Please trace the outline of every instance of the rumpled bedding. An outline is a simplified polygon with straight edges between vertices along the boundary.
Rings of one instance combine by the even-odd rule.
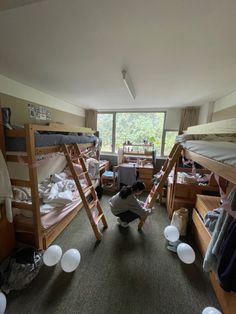
[[[79,198],[79,193],[76,186],[75,181],[71,179],[68,172],[60,172],[62,173],[52,175],[48,178],[42,181],[38,186],[39,193],[39,197],[41,202],[40,209],[40,213],[43,215],[49,213],[53,209],[57,207],[63,207],[71,203]],[[16,189],[18,193],[16,199],[19,201],[31,202],[30,192],[26,194],[24,190],[19,187]],[[14,214],[22,214],[28,217],[32,217],[32,213],[28,211],[24,210],[14,209]],[[83,189],[88,185],[86,178],[79,180]]]

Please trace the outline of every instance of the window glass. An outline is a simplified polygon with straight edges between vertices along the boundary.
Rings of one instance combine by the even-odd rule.
[[[169,155],[172,148],[175,142],[175,139],[178,134],[178,131],[166,131],[165,134],[165,139],[164,152],[164,156],[168,156]]]
[[[117,112],[115,113],[98,113],[98,130],[102,139],[103,143],[102,148],[102,152],[112,152],[112,145],[113,115],[115,118],[114,120],[115,124],[114,145],[115,151],[117,154],[118,148],[122,148],[124,142],[129,141],[134,144],[143,144],[145,139],[148,142],[152,142],[157,155],[161,156],[161,149],[163,132],[165,116],[165,112]]]
[[[127,112],[125,113],[116,113],[116,131],[115,136],[116,140],[115,144],[115,148],[116,152],[120,147],[121,149],[124,142],[129,141],[134,144],[141,144],[146,140],[153,143],[158,155],[160,155],[161,151],[161,145],[163,129],[165,116],[165,112],[141,112],[131,113]]]
[[[100,149],[104,152],[112,152],[112,140],[113,120],[113,114],[111,113],[103,113],[97,115],[97,127],[99,132],[99,136],[102,140],[102,149]]]

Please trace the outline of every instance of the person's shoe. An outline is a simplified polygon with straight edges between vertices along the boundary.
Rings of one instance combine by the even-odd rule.
[[[119,218],[117,218],[117,223],[124,228],[127,228],[129,225],[129,223],[123,221]]]

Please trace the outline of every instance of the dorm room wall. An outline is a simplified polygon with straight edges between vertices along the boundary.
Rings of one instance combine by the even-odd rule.
[[[28,104],[39,105],[23,99],[0,93],[2,107],[10,107],[12,112],[11,121],[12,124],[19,124],[21,125],[25,123],[30,123],[45,124],[45,121],[36,120],[29,117]],[[59,110],[47,107],[51,113],[52,120],[49,122],[59,122],[68,125],[78,127],[85,127],[85,117],[76,115]],[[45,108],[46,106],[48,104],[45,104]]]
[[[236,118],[236,105],[230,107],[213,113],[212,120],[213,121],[225,120],[227,119]]]

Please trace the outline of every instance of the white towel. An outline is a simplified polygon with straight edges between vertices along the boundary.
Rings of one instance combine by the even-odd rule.
[[[1,149],[0,152],[0,203],[3,203],[5,200],[6,214],[7,218],[10,223],[12,223],[13,222],[12,205],[11,203],[13,196],[11,184],[8,171],[5,160],[3,156]]]

